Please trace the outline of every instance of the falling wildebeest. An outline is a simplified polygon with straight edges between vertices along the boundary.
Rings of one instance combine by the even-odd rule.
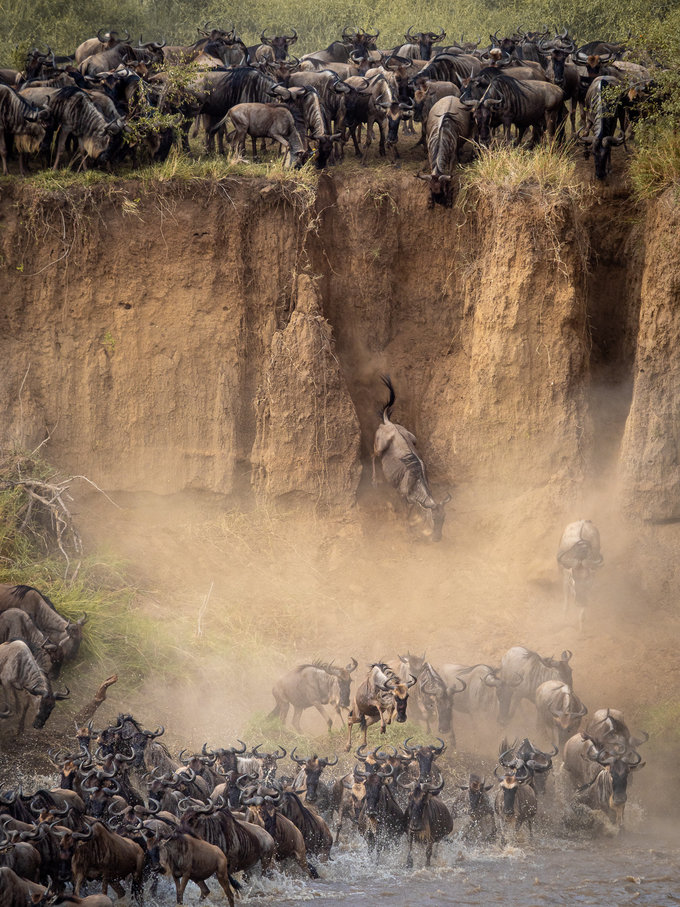
[[[396,396],[389,376],[382,376],[383,382],[389,390],[389,400],[379,409],[379,415],[382,421],[375,433],[373,455],[373,484],[376,485],[375,461],[379,456],[386,481],[399,491],[408,506],[409,524],[415,507],[425,518],[425,535],[430,537],[433,542],[441,540],[446,504],[452,499],[448,493],[439,503],[434,499],[429,486],[424,462],[416,451],[416,439],[414,435],[398,423],[390,421],[391,412]]]
[[[280,678],[274,686],[272,692],[277,704],[270,714],[270,718],[278,718],[284,724],[291,704],[294,710],[292,722],[295,729],[300,733],[300,718],[303,711],[314,706],[326,722],[330,731],[332,727],[332,720],[322,706],[331,704],[344,725],[341,708],[349,709],[350,697],[351,674],[357,668],[358,662],[353,658],[345,668],[326,663],[304,664],[297,667]]]
[[[578,609],[579,630],[582,631],[585,608],[588,602],[588,594],[595,572],[603,565],[603,558],[600,549],[600,535],[594,524],[589,520],[582,520],[568,524],[561,537],[557,555],[557,560],[562,574],[564,598],[564,615],[566,616],[572,604]]]

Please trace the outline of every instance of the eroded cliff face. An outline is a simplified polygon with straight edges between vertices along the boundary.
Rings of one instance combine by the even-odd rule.
[[[623,198],[594,198],[580,211],[569,202],[548,208],[538,197],[473,199],[463,208],[427,211],[422,189],[411,176],[393,170],[384,177],[372,173],[323,176],[314,206],[304,194],[256,180],[143,189],[134,183],[91,189],[87,197],[36,201],[29,186],[3,185],[0,206],[2,255],[0,337],[3,438],[33,447],[51,432],[50,458],[67,471],[86,474],[104,488],[165,493],[197,488],[222,494],[254,493],[261,502],[351,510],[376,426],[376,408],[384,394],[378,375],[389,371],[398,392],[395,417],[416,432],[436,487],[455,488],[459,507],[482,489],[487,501],[523,499],[529,510],[573,510],[598,467],[607,435],[606,455],[618,464],[618,500],[633,518],[668,519],[680,516],[677,409],[680,263],[677,202],[667,198],[612,231],[602,225],[631,203]],[[615,408],[597,389],[605,385],[618,394]]]

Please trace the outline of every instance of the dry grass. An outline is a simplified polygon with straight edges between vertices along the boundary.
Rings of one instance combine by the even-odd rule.
[[[488,195],[496,201],[508,201],[518,198],[540,199],[544,208],[567,202],[580,203],[588,187],[579,179],[569,145],[539,144],[533,150],[523,146],[511,146],[480,148],[476,159],[462,171],[462,184],[463,202],[467,201],[473,193]]]

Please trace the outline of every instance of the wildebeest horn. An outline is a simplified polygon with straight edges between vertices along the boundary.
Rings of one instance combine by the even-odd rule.
[[[384,761],[391,757],[386,751],[381,750],[377,752],[376,751],[375,756],[379,761]],[[397,756],[397,751],[395,747],[391,745],[387,745],[393,750],[392,757]]]
[[[258,758],[262,758],[258,751],[261,746],[263,745],[262,743],[258,743],[255,747],[252,748],[252,756]]]
[[[421,788],[425,791],[434,794],[441,792],[444,786],[444,781],[443,777],[440,772],[440,780],[438,784],[433,784],[429,782],[421,782]]]
[[[257,774],[245,774],[240,776],[236,780],[236,786],[243,790],[245,781],[247,781],[251,784],[259,779]]]
[[[388,764],[384,771],[377,771],[377,775],[383,778],[387,778],[392,776],[394,772],[394,767],[392,764]]]
[[[546,757],[547,758],[551,758],[557,755],[559,751],[559,747],[553,744],[553,752],[549,753],[541,751],[536,750],[535,752]]]
[[[192,757],[191,757],[185,761],[182,757],[186,750],[184,747],[179,753],[178,755],[178,759],[182,765],[183,765],[187,766],[192,759]]]
[[[408,741],[414,738],[410,736],[406,739],[402,745],[405,750],[410,754],[415,752],[420,748],[417,746],[409,746]]]
[[[496,687],[501,684],[500,678],[498,678],[496,670],[492,670],[482,678],[484,684],[490,687]],[[489,678],[493,678],[490,681]]]
[[[237,738],[237,742],[241,744],[242,749],[237,749],[234,747],[230,747],[228,751],[234,754],[240,754],[245,753],[247,747],[244,742]]]
[[[296,42],[298,38],[298,36],[297,32],[295,28],[293,28],[293,35],[290,36],[286,35],[284,36],[288,45]]]
[[[154,739],[158,737],[163,735],[165,730],[164,726],[160,726],[155,732],[147,731],[145,732],[146,736]]]
[[[322,759],[323,762],[326,767],[331,767],[337,765],[338,761],[338,756],[335,752],[334,755],[334,761],[332,762],[326,759]]]
[[[621,757],[621,761],[632,767],[634,767],[640,764],[642,758],[640,754],[633,750]],[[631,762],[631,758],[635,760]]]
[[[70,695],[70,691],[67,686],[65,692],[55,693],[54,696],[55,700],[60,701],[67,699]]]
[[[414,686],[417,682],[417,678],[412,674],[408,675],[412,678],[412,682],[407,683],[407,687],[410,688]]]
[[[303,766],[308,760],[304,758],[298,757],[295,755],[296,751],[296,746],[290,754],[290,758],[298,764]]]
[[[409,27],[406,34],[405,32],[405,38],[406,40],[410,40],[415,36],[411,34],[413,26],[409,26]]]
[[[348,26],[347,26],[342,30],[341,36],[346,39],[350,38],[352,35],[356,35],[358,32],[357,28]]]
[[[351,657],[351,662],[346,666],[346,670],[348,673],[352,673],[358,667],[358,663],[356,659],[353,657]]]
[[[397,778],[397,784],[403,788],[409,790],[413,790],[418,783],[417,779],[413,781],[408,782],[404,782],[401,776]]]
[[[495,766],[494,770],[494,774],[498,780],[502,780],[502,778],[498,773],[497,768],[498,770],[498,766]]]
[[[515,746],[513,743],[513,746],[504,750],[504,751],[499,754],[498,760],[501,765],[505,767],[510,768],[514,767],[515,758],[514,757],[514,750]],[[507,761],[506,758],[510,753],[513,756],[512,761]]]

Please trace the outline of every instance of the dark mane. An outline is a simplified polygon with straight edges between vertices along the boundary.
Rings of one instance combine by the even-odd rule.
[[[424,473],[423,464],[421,460],[415,452],[412,452],[400,458],[407,472],[417,480],[424,482],[427,486],[427,480]]]
[[[28,592],[33,591],[39,595],[51,609],[58,613],[56,607],[46,594],[33,587],[26,585],[20,584],[15,586],[10,590],[11,594],[19,600],[23,600]]]

